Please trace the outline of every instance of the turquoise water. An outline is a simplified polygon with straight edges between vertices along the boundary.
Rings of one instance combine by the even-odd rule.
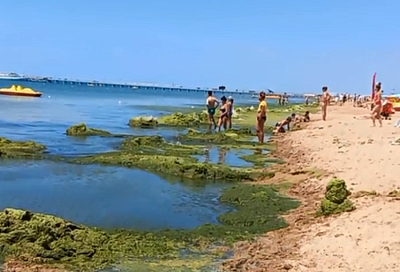
[[[219,204],[217,200],[223,186],[191,187],[179,181],[167,181],[155,175],[141,171],[114,167],[84,166],[38,161],[2,161],[0,163],[0,208],[13,207],[54,214],[81,223],[109,228],[117,227],[147,229],[174,228],[190,228],[206,223],[216,223],[216,217],[228,208]],[[205,104],[205,94],[201,93],[160,91],[122,88],[114,88],[61,85],[46,83],[21,82],[23,85],[44,93],[43,98],[0,96],[0,136],[16,140],[33,140],[47,145],[50,153],[70,156],[90,154],[114,150],[123,139],[94,137],[82,138],[67,137],[64,132],[69,126],[83,122],[91,127],[103,129],[115,133],[138,135],[148,135],[159,134],[169,139],[179,133],[175,130],[160,129],[150,130],[131,129],[127,124],[131,117],[143,115],[159,116],[168,112],[158,109],[154,105],[173,107],[190,107]],[[235,96],[235,104],[248,104],[258,102],[249,95]],[[0,87],[7,87],[18,82],[0,80]],[[227,161],[235,165],[234,155],[227,155]]]

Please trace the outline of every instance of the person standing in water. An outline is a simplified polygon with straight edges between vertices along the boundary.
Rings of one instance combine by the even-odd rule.
[[[379,82],[375,87],[375,92],[373,98],[373,104],[374,106],[371,113],[372,123],[373,121],[373,126],[375,126],[375,122],[377,118],[378,120],[381,128],[382,126],[381,112],[382,108],[382,98],[381,83]]]
[[[229,110],[229,106],[227,102],[227,99],[224,95],[221,99],[220,115],[218,123],[218,132],[222,131],[221,130],[221,126],[223,126],[226,131],[227,127],[227,121]]]
[[[265,91],[264,93],[263,91],[259,93],[259,104],[257,112],[256,125],[256,129],[259,143],[261,144],[264,143],[264,126],[267,119],[267,104],[265,100],[266,96]]]
[[[208,91],[208,96],[206,101],[208,117],[209,130],[211,130],[212,126],[213,124],[215,129],[217,128],[217,124],[214,117],[216,110],[217,109],[219,105],[219,101],[214,97],[212,91]]]
[[[232,120],[233,110],[233,106],[234,100],[232,96],[229,96],[228,99],[228,103],[227,103],[229,110],[228,108],[227,121],[227,129],[231,129],[232,127]]]
[[[325,86],[321,88],[323,93],[321,99],[322,118],[323,121],[326,121],[327,109],[328,106],[330,102],[331,96],[328,91],[328,87]]]

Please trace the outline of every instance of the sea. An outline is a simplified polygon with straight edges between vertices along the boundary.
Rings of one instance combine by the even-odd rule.
[[[233,208],[218,203],[218,198],[226,184],[216,184],[204,186],[192,185],[176,180],[166,180],[154,174],[134,169],[93,165],[75,165],[57,162],[16,160],[0,160],[0,209],[11,207],[59,216],[77,223],[104,228],[124,228],[146,230],[173,228],[190,229],[206,223],[217,223],[217,216]],[[66,156],[80,156],[115,150],[123,139],[94,137],[82,138],[69,137],[64,133],[69,126],[83,122],[90,127],[101,129],[120,134],[141,135],[159,135],[172,140],[180,131],[169,129],[133,129],[128,126],[129,119],[138,116],[158,116],[205,105],[206,94],[202,92],[170,91],[108,87],[94,87],[51,83],[21,82],[0,80],[0,88],[18,84],[44,93],[41,98],[18,97],[0,95],[0,136],[15,140],[32,140],[47,145],[49,153]],[[234,95],[235,105],[257,105],[257,101],[248,94]],[[239,154],[225,154],[224,158],[232,165],[241,165]],[[218,150],[211,150],[211,160],[217,161],[220,155]]]

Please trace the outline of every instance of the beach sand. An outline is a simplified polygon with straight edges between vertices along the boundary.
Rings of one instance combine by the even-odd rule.
[[[387,194],[396,190],[400,191],[400,147],[390,143],[400,136],[400,129],[393,126],[395,120],[400,119],[400,113],[391,120],[384,121],[383,127],[372,127],[372,120],[362,118],[370,113],[367,109],[355,108],[350,105],[328,107],[328,121],[322,121],[319,114],[310,116],[314,121],[308,124],[306,128],[276,137],[277,151],[275,155],[283,157],[288,163],[279,169],[285,172],[269,182],[289,180],[297,182],[287,194],[300,199],[303,206],[284,217],[290,225],[288,228],[272,232],[252,243],[244,243],[236,245],[234,259],[225,262],[223,267],[228,271],[285,271],[298,272],[302,271],[313,272],[389,272],[400,271],[400,194],[388,198]],[[323,195],[327,182],[334,176],[345,180],[352,194],[350,198],[357,207],[356,211],[326,218],[322,217],[316,218],[315,212]]]

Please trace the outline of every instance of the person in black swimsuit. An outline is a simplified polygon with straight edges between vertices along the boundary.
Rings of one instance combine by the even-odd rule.
[[[221,126],[224,126],[225,131],[226,130],[227,118],[228,114],[227,103],[227,99],[224,95],[221,99],[220,115],[218,123],[218,132],[222,131],[221,130]]]

